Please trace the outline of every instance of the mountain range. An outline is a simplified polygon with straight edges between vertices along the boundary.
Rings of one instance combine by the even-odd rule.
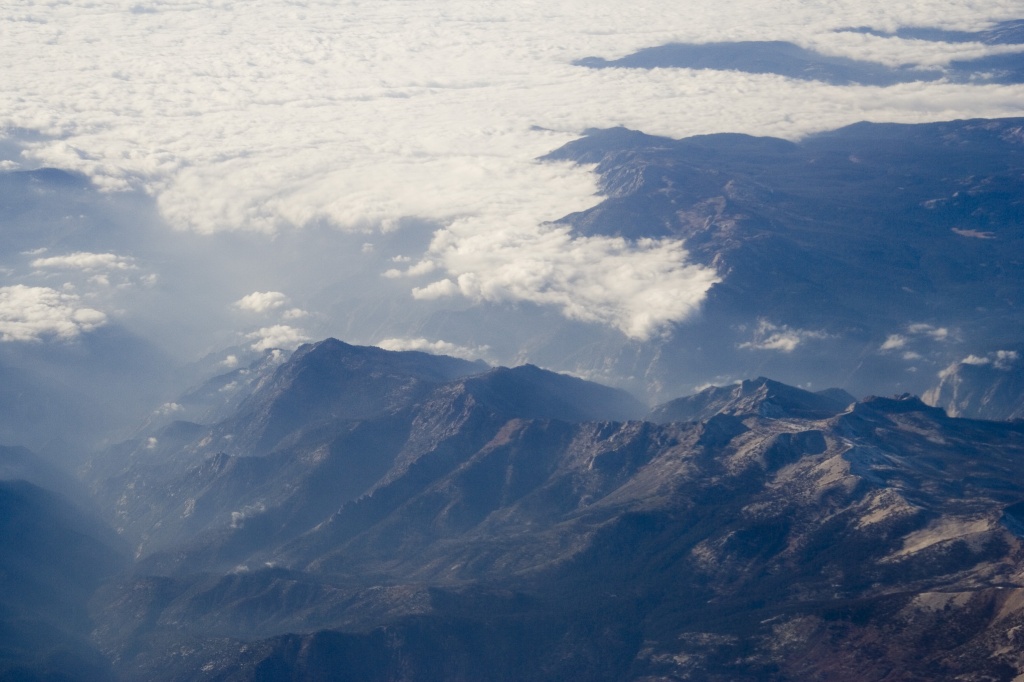
[[[871,679],[1013,679],[1024,667],[1015,633],[1024,625],[1020,564],[1024,529],[1024,424],[955,418],[908,395],[858,400],[840,390],[811,392],[762,378],[703,391],[650,409],[619,390],[529,366],[507,369],[415,352],[392,352],[330,340],[304,346],[261,376],[232,414],[213,424],[177,422],[98,454],[84,473],[104,516],[135,554],[131,571],[111,570],[88,604],[93,654],[119,679],[602,680]]]
[[[624,129],[599,130],[552,153],[549,158],[595,165],[606,200],[591,209],[563,219],[578,233],[641,238],[682,238],[693,261],[715,269],[723,280],[711,288],[698,316],[678,326],[670,339],[652,343],[653,349],[623,358],[635,380],[636,391],[650,394],[666,387],[722,383],[762,375],[800,386],[839,386],[858,394],[886,391],[922,394],[936,385],[938,373],[964,357],[1014,349],[1019,337],[1024,272],[1022,266],[1022,118],[909,125],[861,123],[794,142],[732,134],[706,135],[674,141]]]
[[[185,369],[117,319],[72,339],[0,344],[0,520],[0,679],[244,680],[1015,680],[1024,674],[1024,428],[1021,294],[1024,290],[1024,118],[907,125],[864,123],[794,141],[725,134],[673,140],[621,128],[594,131],[546,157],[595,169],[603,201],[559,221],[578,236],[683,240],[687,258],[718,273],[697,315],[644,343],[531,306],[372,312],[375,329],[402,323],[403,331],[538,364],[493,363],[323,339],[292,351],[232,345]],[[45,235],[53,248],[102,250],[103,202],[81,178],[57,171],[0,172],[0,191],[25,217],[43,213],[50,228],[0,233],[12,273]],[[81,230],[55,220],[69,206],[89,216]],[[615,388],[580,377],[614,379]]]

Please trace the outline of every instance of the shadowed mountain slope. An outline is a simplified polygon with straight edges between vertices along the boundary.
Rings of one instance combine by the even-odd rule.
[[[0,484],[0,678],[14,680],[114,679],[110,663],[90,642],[91,623],[87,610],[87,601],[102,581],[126,567],[120,541],[111,530],[60,496],[22,480],[2,480]]]
[[[329,341],[317,370],[335,389],[298,378],[318,348],[306,348],[254,393],[250,405],[301,404],[301,397],[354,410],[349,419],[310,409],[312,423],[333,424],[329,430],[303,428],[299,414],[267,454],[217,454],[201,443],[245,419],[179,428],[181,466],[142,465],[142,450],[123,450],[136,484],[118,513],[131,517],[148,505],[131,527],[144,554],[134,576],[107,584],[93,601],[97,641],[126,679],[530,679],[883,680],[896,673],[930,679],[1000,679],[1024,673],[1024,658],[1004,644],[1006,632],[1023,625],[1024,431],[1021,424],[954,419],[908,395],[849,403],[840,391],[812,393],[761,378],[668,403],[688,416],[663,423],[599,418],[637,407],[620,393],[528,366],[451,378],[433,373],[441,361],[383,355],[354,364],[351,356],[363,353]],[[361,390],[378,412],[355,411]],[[152,546],[147,542],[168,527],[177,529]],[[202,526],[187,522],[205,508]]]
[[[673,140],[622,129],[596,130],[547,157],[595,165],[606,199],[592,208],[563,218],[578,233],[683,240],[690,260],[715,269],[723,281],[711,288],[698,316],[676,328],[671,338],[656,343],[643,372],[655,387],[724,383],[750,376],[771,376],[790,384],[843,387],[859,395],[877,391],[922,393],[933,386],[933,377],[951,363],[972,354],[982,356],[1015,342],[1023,323],[1021,294],[1024,290],[1024,202],[1024,119],[999,119],[907,125],[861,123],[794,142],[732,134],[709,135]]]

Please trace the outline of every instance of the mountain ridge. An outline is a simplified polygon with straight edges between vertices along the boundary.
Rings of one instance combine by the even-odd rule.
[[[376,401],[379,419],[361,413],[330,433],[365,433],[370,448],[386,433],[394,437],[376,469],[346,495],[339,492],[359,467],[361,447],[313,440],[283,439],[270,452],[236,455],[204,450],[197,464],[161,484],[195,498],[195,515],[213,490],[245,492],[208,519],[205,531],[185,531],[145,550],[133,574],[106,584],[92,608],[98,640],[128,679],[260,679],[264,675],[336,676],[336,670],[360,670],[366,679],[429,679],[562,679],[583,670],[589,679],[805,679],[808,674],[844,680],[878,679],[917,660],[930,677],[1024,671],[1024,662],[996,644],[999,633],[1024,622],[1016,597],[1023,593],[1024,424],[955,418],[913,396],[871,397],[848,405],[843,391],[810,392],[761,377],[681,399],[689,411],[655,421],[592,418],[622,395],[533,367],[492,369],[438,384],[425,398],[399,390],[410,402]],[[920,646],[941,633],[947,606],[964,627],[944,636],[943,651]],[[175,526],[183,508],[174,503],[147,518],[152,529]],[[393,358],[362,365],[342,387],[362,386]],[[323,396],[298,382],[266,383],[260,390]],[[406,384],[399,372],[372,389],[371,400]],[[232,421],[212,427],[182,427],[194,444]],[[309,351],[282,364],[280,379],[299,370]],[[290,495],[265,497],[263,480],[277,480]],[[902,632],[876,647],[878,631]],[[429,655],[444,641],[444,664]],[[180,655],[182,640],[196,643],[192,654]]]

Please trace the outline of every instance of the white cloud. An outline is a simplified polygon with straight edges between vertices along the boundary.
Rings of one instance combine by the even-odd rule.
[[[786,353],[790,353],[807,340],[819,340],[828,338],[828,334],[821,331],[797,329],[784,325],[776,325],[761,317],[753,333],[753,337],[751,341],[739,344],[739,348],[758,350],[773,350]]]
[[[907,339],[905,336],[898,334],[893,334],[888,336],[885,342],[881,345],[880,350],[885,351],[903,348],[907,343]]]
[[[1019,352],[1010,350],[999,350],[983,356],[970,354],[959,361],[951,364],[938,373],[939,379],[944,379],[956,373],[962,365],[979,366],[991,365],[996,369],[1003,371],[1010,371],[1016,366],[1020,358]]]
[[[106,324],[107,319],[105,314],[97,310],[80,306],[80,298],[72,293],[58,291],[51,288],[15,285],[0,288],[0,341],[36,341],[46,337],[54,337],[67,340]]]
[[[129,270],[138,269],[131,258],[110,253],[75,252],[68,255],[37,258],[30,262],[33,268],[49,269],[78,270],[88,272],[114,270]]]
[[[257,351],[261,351],[273,349],[292,349],[311,339],[301,330],[287,325],[273,325],[249,334],[248,338],[253,340],[251,348]]]
[[[442,340],[430,341],[424,338],[390,338],[379,341],[376,345],[383,349],[395,351],[417,350],[433,354],[446,355],[471,360],[486,359],[489,350],[488,346],[467,347]]]
[[[1003,370],[1008,370],[1018,363],[1019,357],[1019,353],[1015,351],[1000,350],[995,352],[993,360],[995,368]]]
[[[1012,369],[1019,359],[1019,353],[1015,351],[999,350],[983,356],[979,356],[971,354],[960,360],[960,364],[967,365],[974,365],[978,366],[991,364],[994,368],[1005,371]]]
[[[414,298],[422,300],[434,300],[440,298],[457,295],[460,291],[459,286],[449,279],[442,279],[422,287],[417,287],[412,290],[412,294]]]
[[[689,257],[681,241],[644,239],[636,241],[607,237],[573,237],[564,225],[535,225],[525,218],[516,223],[512,217],[502,229],[483,230],[476,220],[458,221],[436,234],[429,251],[431,258],[441,264],[450,276],[414,291],[415,297],[432,298],[459,293],[472,300],[493,302],[524,301],[557,307],[567,318],[613,326],[631,338],[646,339],[689,317],[698,309],[708,289],[720,279],[713,269],[687,263]]]
[[[1019,45],[990,45],[978,42],[948,43],[874,35],[845,31],[831,34],[820,34],[797,40],[802,45],[826,54],[876,62],[892,67],[911,66],[926,68],[940,68],[954,61],[967,61],[990,55],[1021,53],[1023,48]],[[934,19],[927,24],[934,25]]]
[[[0,59],[8,67],[0,84],[0,128],[34,130],[42,134],[26,144],[23,167],[48,165],[83,172],[104,189],[142,188],[152,195],[172,227],[206,233],[236,229],[270,233],[292,226],[326,223],[354,231],[391,230],[406,217],[419,217],[442,224],[428,253],[404,273],[436,280],[410,289],[417,300],[460,294],[480,301],[527,301],[556,307],[569,317],[611,325],[638,339],[669,328],[697,308],[715,273],[686,265],[685,248],[678,242],[627,243],[605,237],[577,238],[545,223],[598,202],[592,169],[534,160],[589,128],[621,125],[670,136],[730,131],[792,138],[862,120],[909,122],[1019,114],[1024,87],[913,82],[888,88],[829,86],[772,76],[682,69],[594,70],[572,66],[573,60],[592,55],[614,58],[641,48],[675,41],[790,40],[848,56],[891,62],[935,63],[1008,49],[974,44],[954,46],[834,32],[847,26],[935,25],[973,30],[1021,14],[1018,0],[955,4],[933,0],[915,2],[746,0],[706,7],[692,3],[634,2],[509,3],[430,0],[409,4],[265,1],[155,4],[152,12],[136,12],[119,0],[87,3],[38,3],[0,17]],[[253,301],[252,312],[268,312],[286,303]]]
[[[983,365],[990,364],[991,360],[990,358],[976,356],[972,354],[973,355],[969,355],[961,360],[961,364],[972,365]]]
[[[943,327],[936,327],[932,325],[924,323],[916,323],[907,326],[907,332],[914,335],[925,336],[937,341],[944,341],[950,337],[950,329]]]
[[[912,361],[921,359],[921,353],[908,349],[913,345],[919,344],[922,340],[926,341],[945,342],[954,337],[954,332],[946,327],[940,327],[926,323],[913,323],[906,325],[902,333],[890,334],[880,346],[879,351],[883,353],[896,350],[905,349],[902,355],[904,360]]]
[[[266,292],[254,292],[243,297],[233,304],[237,308],[244,311],[258,313],[265,313],[284,306],[288,299],[286,295],[280,292],[274,291]]]
[[[176,402],[168,402],[161,405],[154,413],[161,416],[166,416],[178,413],[183,412],[185,408]]]
[[[404,270],[394,269],[389,269],[382,274],[388,278],[411,277],[423,276],[429,274],[437,269],[437,264],[428,259],[424,259]],[[397,262],[401,262],[400,257],[394,259]]]

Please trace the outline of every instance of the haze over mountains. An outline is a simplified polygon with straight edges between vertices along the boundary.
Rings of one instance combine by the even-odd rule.
[[[4,670],[54,676],[66,665],[88,665],[94,679],[629,679],[882,679],[894,670],[924,678],[1012,679],[1024,665],[1012,635],[1024,621],[1020,606],[1024,433],[1020,423],[954,419],[910,396],[856,400],[839,390],[812,393],[763,378],[673,401],[649,411],[620,391],[531,367],[489,369],[457,359],[355,346],[331,339],[301,349],[262,377],[231,414],[213,425],[176,422],[94,455],[83,473],[101,513],[118,532],[83,528],[66,502],[42,502],[54,519],[35,526],[40,490],[25,482],[8,504],[22,533],[7,537],[4,556],[11,562],[45,565],[68,558],[99,572],[35,576],[44,594],[61,593],[63,608],[82,609],[99,576],[109,576],[88,603],[88,621],[61,621],[62,640],[42,627],[54,607],[33,592],[23,593],[20,616],[2,624],[28,643],[5,650]],[[116,573],[125,540],[136,558],[132,571]]]
[[[291,346],[314,330],[341,327],[357,336],[371,329],[389,349],[418,348],[512,364],[526,360],[626,387],[649,402],[672,398],[710,383],[722,384],[762,374],[792,384],[823,388],[837,385],[855,394],[934,391],[948,367],[967,358],[998,358],[999,376],[1019,376],[1021,212],[1022,118],[912,125],[859,124],[797,142],[723,134],[674,141],[620,128],[594,132],[547,155],[545,163],[569,161],[593,168],[605,199],[591,209],[571,214],[558,223],[581,239],[625,240],[636,245],[685,243],[685,267],[656,285],[658,269],[627,285],[652,287],[631,308],[602,308],[596,299],[577,298],[554,306],[481,304],[452,309],[446,304],[402,300],[398,278],[367,278],[390,259],[382,248],[365,254],[357,239],[318,230],[284,235],[268,245],[250,244],[248,255],[294,276],[291,287],[316,291],[331,315],[294,308],[284,294],[244,295],[258,275],[214,268],[204,255],[177,250],[188,270],[153,274],[176,248],[156,227],[140,234],[111,219],[131,197],[100,195],[68,174],[11,171],[5,174],[10,200],[26,226],[34,213],[78,209],[83,217],[68,226],[49,217],[34,231],[4,233],[12,272],[33,260],[38,284],[72,276],[63,289],[23,284],[7,287],[9,341],[0,345],[0,359],[9,376],[0,392],[13,418],[3,423],[7,442],[43,449],[55,438],[103,439],[120,427],[123,438],[144,419],[199,418],[202,399],[212,407],[245,386],[244,369],[265,348]],[[59,267],[27,252],[28,244],[49,244],[50,251],[105,255],[130,234],[136,255],[120,269],[106,264]],[[593,322],[572,320],[573,308],[621,317],[628,328],[663,330],[645,341]],[[307,328],[265,326],[240,343],[229,325],[288,313]],[[182,373],[169,371],[183,351],[218,337],[224,346]],[[189,384],[230,369],[236,373],[206,396],[177,397]],[[74,293],[104,277],[105,298]],[[128,308],[109,316],[90,307],[103,299]],[[984,414],[959,407],[957,414],[1006,418],[1014,415],[998,407]],[[96,328],[81,326],[90,309],[104,316]],[[303,262],[309,247],[337,258]],[[662,322],[683,309],[688,319],[667,328]],[[633,277],[610,269],[605,275],[616,280]],[[103,399],[79,400],[83,390]],[[130,311],[145,301],[145,315]]]
[[[1023,679],[1024,325],[1024,36],[1019,2],[812,3],[742,0],[712,9],[688,3],[288,2],[26,2],[0,18],[0,348],[0,680],[184,680],[1012,680]]]

